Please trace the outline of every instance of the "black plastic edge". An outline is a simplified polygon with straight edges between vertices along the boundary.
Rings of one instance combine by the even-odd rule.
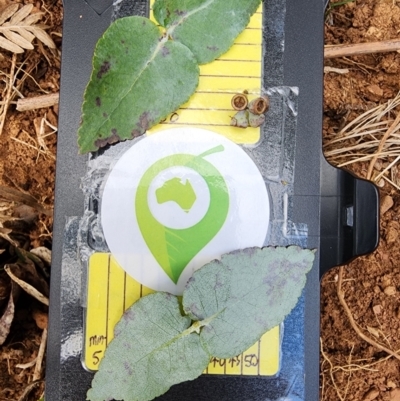
[[[113,5],[113,0],[86,0],[86,1],[91,8],[99,15],[103,14],[105,11]]]
[[[60,116],[59,148],[57,166],[56,214],[54,235],[55,239],[53,265],[51,311],[50,323],[51,331],[49,340],[48,353],[46,400],[57,401],[61,399],[59,389],[66,384],[60,383],[60,327],[61,307],[59,298],[63,231],[65,224],[65,216],[81,215],[83,207],[83,197],[79,188],[79,180],[85,170],[86,157],[77,157],[76,134],[79,123],[81,96],[90,74],[91,58],[95,42],[111,21],[111,11],[107,10],[100,18],[86,3],[77,1],[73,2],[64,1],[66,19],[64,23],[64,41],[62,89]],[[302,2],[287,0],[287,13],[284,69],[285,85],[300,86],[300,97],[298,129],[300,134],[296,157],[300,157],[299,164],[304,163],[313,174],[306,176],[300,168],[296,170],[295,191],[298,196],[319,196],[319,175],[322,116],[323,26],[323,5],[321,1],[314,0],[305,6]],[[305,343],[305,376],[297,379],[305,381],[305,400],[310,401],[317,401],[319,396],[319,273],[316,267],[309,275],[305,292],[306,324],[304,329]],[[319,248],[319,237],[309,238],[309,247]],[[91,377],[82,371],[81,376],[82,383]],[[221,378],[221,387],[228,386],[229,381]],[[247,384],[257,386],[257,380],[248,379]],[[81,385],[73,381],[77,376],[73,376],[68,386]],[[62,105],[74,105],[69,111]],[[84,45],[79,45],[82,37],[85,37]],[[76,63],[70,60],[80,60],[78,69]]]
[[[47,344],[46,371],[46,401],[62,401],[61,388],[66,385],[60,381],[61,373],[60,361],[61,349],[61,327],[62,307],[60,298],[61,288],[61,266],[64,231],[67,216],[78,216],[83,214],[84,200],[83,194],[80,188],[80,181],[86,168],[86,157],[78,156],[78,151],[76,134],[79,124],[83,92],[90,76],[92,64],[91,60],[95,44],[109,24],[111,17],[111,8],[107,9],[100,17],[84,0],[63,0],[64,12],[61,75],[60,105],[57,156],[55,199],[55,209],[53,231],[53,237],[50,305],[49,312],[49,335]],[[72,60],[79,60],[78,64]]]
[[[321,240],[320,273],[321,278],[330,268],[348,263],[354,258],[374,251],[379,244],[379,190],[373,183],[357,177],[348,171],[334,168],[324,160],[322,165],[321,188]]]

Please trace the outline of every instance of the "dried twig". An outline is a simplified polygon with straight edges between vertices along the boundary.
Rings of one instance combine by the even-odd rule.
[[[395,177],[396,164],[400,161],[400,124],[394,121],[393,115],[397,115],[400,105],[400,91],[396,97],[365,112],[353,120],[337,133],[328,133],[325,137],[324,146],[324,154],[330,162],[338,167],[344,167],[358,162],[371,162],[372,159],[376,165],[378,158],[382,163],[383,171],[378,172],[371,174],[370,179],[377,183],[383,179],[395,187],[399,188],[399,183]],[[392,176],[391,180],[388,174]]]
[[[35,358],[31,361],[24,364],[17,364],[14,366],[20,369],[28,369],[36,365],[37,359],[37,357]]]
[[[391,40],[387,40],[376,42],[353,44],[329,45],[325,46],[324,53],[324,58],[333,58],[351,56],[363,55],[367,54],[388,52],[400,50],[400,39],[393,39]]]
[[[360,329],[355,321],[350,309],[347,304],[344,297],[344,292],[342,288],[343,276],[344,267],[340,265],[339,271],[337,289],[337,293],[339,300],[345,311],[352,327],[354,329],[358,336],[371,345],[377,348],[382,351],[383,351],[399,360],[400,360],[400,355],[392,350],[380,344],[374,340],[364,334]]]
[[[52,93],[52,94],[37,96],[28,98],[18,99],[16,109],[19,111],[24,111],[36,109],[41,108],[45,108],[53,106],[59,103],[59,93]]]
[[[9,104],[12,99],[12,89],[14,85],[14,76],[16,64],[17,57],[15,53],[14,53],[12,57],[12,61],[10,70],[8,86],[6,96],[4,102],[5,102],[2,109],[2,113],[0,117],[0,134],[1,136],[5,123],[6,117],[8,110]]]
[[[19,401],[25,401],[32,390],[39,384],[43,382],[42,380],[38,381],[35,381],[31,383],[27,386],[22,394],[18,400]]]
[[[40,346],[39,349],[35,368],[33,377],[33,381],[36,381],[40,379],[41,375],[42,368],[42,364],[46,347],[47,339],[47,330],[45,327],[43,330]]]
[[[399,112],[395,120],[390,127],[386,132],[382,138],[379,144],[378,149],[370,163],[368,170],[367,177],[367,179],[371,179],[373,169],[378,158],[380,153],[381,153],[387,140],[393,132],[397,129],[400,122],[400,112]]]
[[[322,338],[320,338],[320,351],[325,361],[328,362],[328,363],[330,367],[329,371],[330,373],[330,377],[333,385],[340,400],[340,401],[344,401],[344,399],[341,394],[334,378],[333,371],[334,367],[331,361],[325,352],[324,353]]]

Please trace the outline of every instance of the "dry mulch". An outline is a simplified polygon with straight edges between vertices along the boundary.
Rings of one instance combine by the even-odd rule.
[[[381,240],[378,249],[372,254],[355,260],[343,269],[335,268],[323,277],[321,288],[321,342],[324,353],[321,357],[321,400],[344,400],[367,401],[400,400],[400,358],[392,356],[362,339],[360,334],[394,352],[400,350],[400,245],[399,231],[400,227],[400,191],[385,179],[390,179],[396,186],[400,182],[396,164],[377,183],[381,188]],[[343,58],[325,61],[327,66],[340,69],[342,73],[329,72],[325,74],[324,89],[324,141],[332,140],[350,122],[366,111],[395,98],[400,90],[400,53],[394,52]],[[397,38],[400,25],[400,7],[396,2],[380,0],[353,1],[332,9],[325,24],[325,44],[356,43],[378,41]],[[371,160],[348,165],[353,172],[366,178]],[[387,157],[374,165],[371,178],[375,177],[393,161],[394,157]],[[339,301],[337,293],[341,273],[343,280],[342,288],[349,311],[348,315]],[[387,118],[395,119],[400,110],[396,108]],[[354,320],[359,333],[350,325],[349,314]],[[356,143],[364,144],[372,138],[366,136]],[[356,145],[354,140],[341,146]],[[399,135],[398,126],[392,137]]]

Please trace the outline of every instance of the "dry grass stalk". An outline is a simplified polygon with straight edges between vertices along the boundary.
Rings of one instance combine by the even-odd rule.
[[[3,79],[5,85],[5,89],[3,92],[3,96],[4,100],[0,104],[0,135],[2,134],[4,127],[9,106],[13,103],[15,96],[23,97],[20,91],[26,79],[30,74],[31,71],[36,68],[38,62],[32,64],[28,66],[26,70],[23,70],[24,65],[28,63],[29,59],[29,56],[23,61],[19,67],[16,66],[17,58],[15,52],[12,57],[11,65],[9,74],[4,74],[1,70],[0,73],[1,75],[5,75],[7,79]],[[15,82],[17,75],[21,73],[23,73],[22,77],[18,81],[18,83]]]
[[[48,332],[46,328],[44,328],[43,331],[40,345],[39,349],[36,363],[33,377],[33,381],[37,381],[41,378],[42,370],[42,364],[44,357],[47,341],[47,332]]]
[[[333,364],[325,352],[324,352],[322,339],[320,337],[320,351],[324,359],[324,363],[326,361],[329,365],[329,373],[330,379],[335,389],[337,395],[340,401],[345,401],[345,397],[342,396],[340,391],[336,383],[333,371],[334,370],[334,366]],[[323,374],[323,381],[322,396],[322,400],[324,400],[325,396],[325,391],[324,393],[325,387],[325,378]],[[321,369],[323,373],[325,370]]]
[[[19,401],[26,401],[28,396],[34,388],[36,388],[39,384],[43,382],[43,381],[39,380],[41,381],[36,381],[31,383],[27,386],[18,400]]]
[[[387,140],[395,131],[399,129],[400,121],[400,114],[399,112],[395,120],[390,127],[386,132],[382,138],[379,143],[378,149],[371,161],[368,170],[367,175],[367,179],[371,179],[372,173],[372,171],[379,156],[382,152]],[[396,141],[396,143],[400,143],[400,141]]]
[[[349,123],[338,133],[327,135],[324,145],[324,151],[325,155],[330,162],[338,167],[344,167],[354,163],[365,162],[369,162],[368,178],[378,183],[383,178],[397,188],[398,186],[389,176],[392,169],[395,168],[400,158],[400,112],[396,111],[400,105],[400,91],[396,97],[381,105],[367,111]],[[378,160],[382,161],[385,165],[383,171],[374,176],[373,171],[375,165]],[[397,118],[393,118],[393,114],[397,114]]]
[[[399,360],[400,360],[400,354],[398,354],[398,351],[394,351],[377,342],[363,333],[356,323],[351,311],[346,301],[344,296],[344,292],[342,288],[343,277],[344,267],[340,265],[339,271],[337,289],[337,294],[340,302],[346,313],[350,323],[352,327],[355,331],[359,337],[374,347],[382,351],[383,351]]]
[[[14,85],[15,77],[16,58],[16,54],[13,54],[11,66],[10,70],[9,79],[6,83],[6,90],[7,90],[4,102],[0,110],[0,135],[1,135],[4,128],[6,117],[8,110],[9,105],[12,99],[12,89]]]
[[[58,130],[58,128],[51,124],[46,118],[46,113],[40,120],[40,124],[37,124],[37,119],[34,120],[35,129],[36,131],[37,139],[39,146],[39,150],[44,152],[44,154],[48,157],[53,159],[54,160],[56,159],[55,155],[49,150],[46,144],[44,139],[49,136],[55,134]],[[50,132],[46,133],[46,127],[50,128]],[[39,152],[38,155],[39,157]]]

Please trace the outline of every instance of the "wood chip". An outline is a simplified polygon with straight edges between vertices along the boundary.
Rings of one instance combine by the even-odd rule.
[[[58,104],[59,100],[59,93],[55,93],[51,94],[26,98],[18,99],[16,109],[19,111],[24,111],[42,108],[50,107]]]
[[[381,204],[380,210],[382,215],[384,214],[393,207],[394,203],[393,199],[391,196],[387,195],[382,199]]]
[[[324,73],[331,73],[329,72],[340,74],[347,74],[349,73],[349,69],[345,68],[338,68],[326,66],[324,68]]]

